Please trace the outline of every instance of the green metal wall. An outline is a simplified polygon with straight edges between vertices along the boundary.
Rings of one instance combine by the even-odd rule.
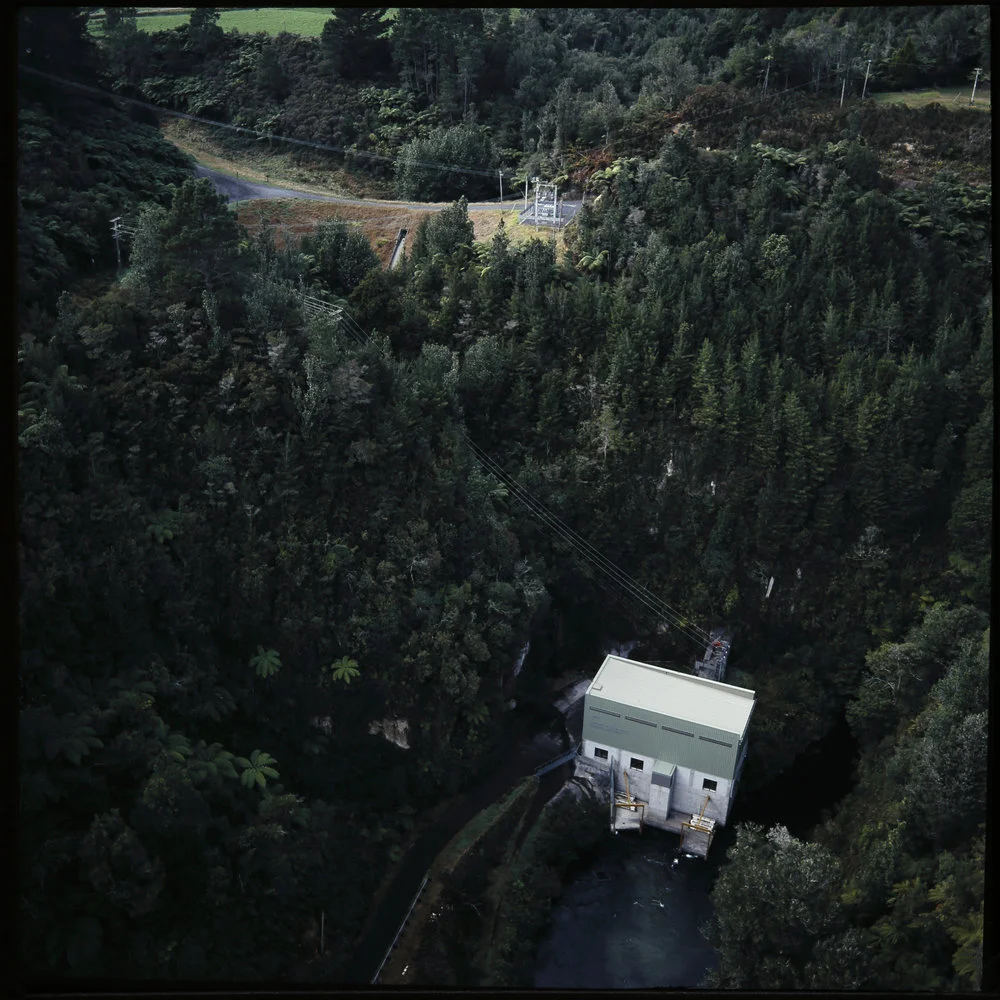
[[[583,739],[606,745],[728,779],[734,777],[739,749],[739,736],[709,727],[620,704],[588,693],[585,698],[583,726]],[[719,743],[731,743],[728,748]]]

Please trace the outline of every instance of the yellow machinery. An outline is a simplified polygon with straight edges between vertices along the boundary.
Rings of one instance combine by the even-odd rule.
[[[634,813],[638,811],[639,815],[639,828],[641,833],[643,824],[645,803],[637,800],[631,795],[628,776],[627,769],[623,769],[625,781],[625,794],[617,793],[615,797],[615,810],[624,809]]]
[[[697,823],[700,824],[704,816],[705,810],[710,799],[710,795],[706,795],[706,796],[697,819]]]
[[[715,821],[705,817],[705,811],[712,796],[707,795],[698,815],[692,816],[690,821],[683,821],[680,847],[684,848],[687,844],[694,853],[698,854],[702,857],[706,857],[714,835]]]

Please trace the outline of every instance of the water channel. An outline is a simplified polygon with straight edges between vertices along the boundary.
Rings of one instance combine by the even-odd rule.
[[[708,862],[676,854],[677,837],[648,827],[641,835],[610,837],[597,860],[574,880],[553,913],[549,932],[538,950],[534,988],[695,988],[716,959],[699,930],[711,914],[709,894],[722,853],[715,844]]]

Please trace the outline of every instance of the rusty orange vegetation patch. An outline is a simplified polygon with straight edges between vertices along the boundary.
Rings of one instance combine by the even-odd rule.
[[[411,236],[407,246],[412,247],[412,235],[420,224],[430,213],[425,210],[381,204],[353,204],[290,198],[286,199],[256,200],[242,203],[236,212],[239,220],[253,236],[265,225],[272,229],[276,246],[283,247],[287,239],[299,240],[323,221],[338,219],[360,227],[384,266],[388,264],[399,230],[404,227]],[[517,223],[517,208],[503,212],[475,210],[469,213],[474,226],[474,239],[485,242],[494,234],[502,217],[513,239],[527,238],[528,230],[521,233]]]
[[[242,204],[237,213],[239,221],[253,236],[264,226],[271,228],[277,246],[282,248],[290,237],[295,243],[322,222],[339,219],[361,228],[383,265],[387,265],[400,228],[406,228],[411,234],[428,213],[394,206],[346,204],[313,200],[290,199],[256,200]]]

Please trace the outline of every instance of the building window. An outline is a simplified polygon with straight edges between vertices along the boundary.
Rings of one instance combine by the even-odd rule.
[[[636,770],[643,770],[644,764],[642,760],[637,758],[631,758],[630,768]]]
[[[717,781],[713,779],[705,778],[702,786],[703,790],[713,791],[717,790]]]
[[[594,749],[594,756],[599,759],[605,760],[608,759],[608,750],[596,747]]]

